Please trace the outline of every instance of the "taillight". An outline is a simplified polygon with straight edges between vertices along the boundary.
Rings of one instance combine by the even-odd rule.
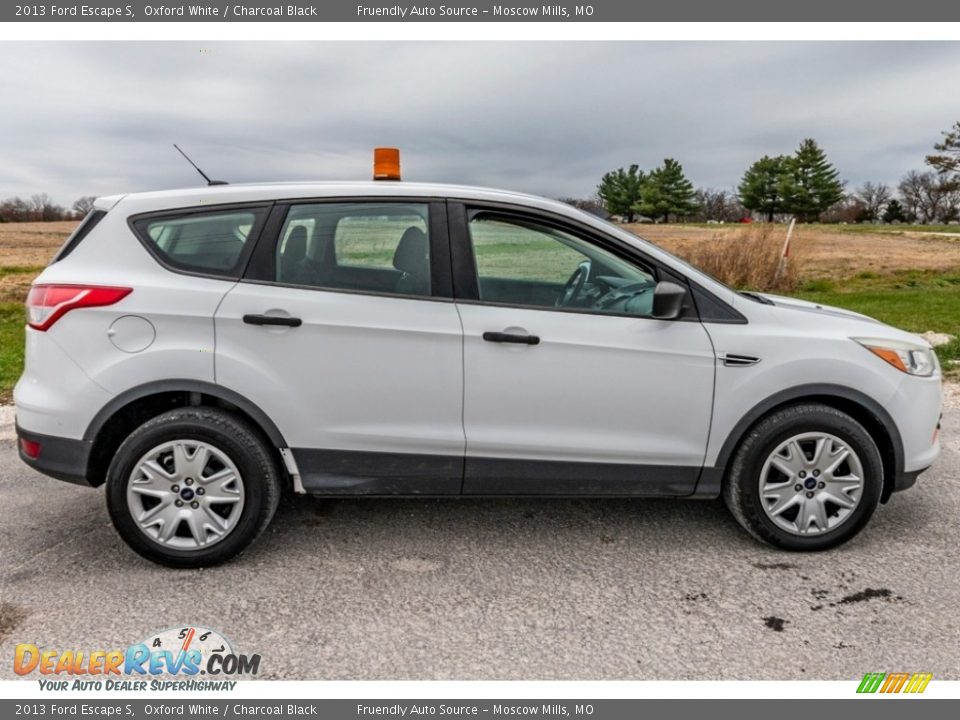
[[[117,302],[132,292],[132,288],[86,285],[37,284],[32,287],[27,298],[28,326],[39,331],[46,331],[63,315],[71,310],[79,308],[107,306]]]

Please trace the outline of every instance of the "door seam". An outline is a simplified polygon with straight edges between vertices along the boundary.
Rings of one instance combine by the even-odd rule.
[[[463,495],[465,483],[466,463],[468,441],[466,432],[465,415],[466,375],[465,368],[466,361],[465,332],[462,316],[456,301],[453,304],[456,311],[460,327],[461,352],[461,429],[463,436],[463,448],[461,468],[461,478],[459,495]]]

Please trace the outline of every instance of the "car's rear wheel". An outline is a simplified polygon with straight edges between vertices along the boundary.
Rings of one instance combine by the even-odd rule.
[[[779,409],[758,422],[747,434],[734,456],[724,487],[724,500],[739,523],[757,538],[780,548],[791,550],[822,550],[837,546],[855,536],[868,522],[879,502],[883,481],[883,465],[876,443],[862,425],[849,415],[826,405],[811,403]]]
[[[173,567],[200,567],[224,562],[244,550],[265,528],[275,512],[280,496],[280,478],[273,452],[249,423],[234,414],[216,408],[192,407],[172,410],[145,422],[120,445],[107,473],[107,498],[109,511],[115,527],[131,548],[148,559]]]

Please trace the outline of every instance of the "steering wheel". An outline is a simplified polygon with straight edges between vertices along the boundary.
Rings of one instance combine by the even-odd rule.
[[[555,307],[565,307],[570,305],[579,295],[583,289],[591,271],[591,261],[589,258],[580,262],[570,277],[565,284],[555,303]]]

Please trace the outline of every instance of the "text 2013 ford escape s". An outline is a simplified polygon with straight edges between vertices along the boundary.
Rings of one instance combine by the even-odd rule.
[[[172,566],[204,566],[231,558],[250,544],[270,521],[284,485],[299,493],[333,496],[496,495],[723,497],[736,519],[755,537],[787,550],[820,550],[854,537],[891,493],[909,487],[937,456],[942,383],[937,358],[924,340],[854,313],[786,298],[738,293],[634,235],[561,203],[513,193],[443,185],[372,182],[227,186],[102,198],[34,284],[29,294],[26,369],[15,390],[20,455],[28,465],[56,478],[105,488],[110,514],[119,533],[141,555]]]

